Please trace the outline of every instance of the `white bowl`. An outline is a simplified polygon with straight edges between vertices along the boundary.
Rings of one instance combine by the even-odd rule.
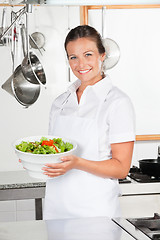
[[[13,144],[15,151],[16,154],[21,161],[21,162],[23,166],[27,171],[29,175],[30,176],[34,178],[44,179],[49,179],[49,177],[43,174],[42,166],[43,168],[46,163],[57,163],[61,162],[61,157],[74,154],[76,150],[77,146],[77,145],[73,140],[65,139],[67,138],[63,138],[61,139],[65,142],[69,142],[73,144],[73,149],[72,149],[69,151],[61,153],[53,154],[35,154],[21,151],[16,149],[16,145],[20,144],[22,141],[31,142],[40,141],[40,140],[42,137],[43,136],[29,136],[31,137],[27,137],[16,140]],[[46,135],[44,137],[48,138],[49,139],[57,138],[61,138],[61,137]]]

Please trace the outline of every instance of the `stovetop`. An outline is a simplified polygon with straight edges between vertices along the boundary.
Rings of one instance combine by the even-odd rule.
[[[153,217],[143,218],[131,218],[127,219],[130,223],[134,225],[134,226],[145,234],[152,239],[156,240],[160,240],[160,215],[156,213],[155,213]]]
[[[133,239],[141,240],[145,240],[149,239],[156,240],[160,240],[160,215],[156,213],[155,212],[153,217],[135,218],[129,218],[125,219],[121,218],[113,219],[113,221],[126,231],[132,236],[135,238]]]
[[[119,183],[129,183],[133,182],[130,180],[133,180],[139,183],[147,183],[160,182],[160,178],[155,178],[157,177],[147,175],[142,173],[140,169],[141,168],[139,168],[135,166],[132,167],[132,169],[131,167],[127,178],[123,179],[119,179]]]

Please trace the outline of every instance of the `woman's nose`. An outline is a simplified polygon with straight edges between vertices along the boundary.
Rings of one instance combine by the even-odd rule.
[[[84,59],[83,58],[79,58],[78,64],[80,69],[81,68],[82,69],[85,65],[86,63]]]

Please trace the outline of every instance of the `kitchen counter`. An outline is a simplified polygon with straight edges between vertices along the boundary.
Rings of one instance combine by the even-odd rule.
[[[25,170],[21,170],[23,171],[16,171],[0,172],[0,201],[13,200],[36,199],[35,200],[35,212],[36,220],[41,220],[42,218],[42,198],[44,198],[45,192],[45,185],[46,187],[45,181],[43,181],[29,177],[29,176]]]
[[[41,220],[42,218],[42,198],[44,198],[45,194],[45,190],[46,182],[45,180],[41,180],[29,177],[25,169],[20,171],[16,171],[0,172],[0,201],[13,200],[34,199],[35,199],[35,212],[36,220]],[[160,194],[160,182],[152,183],[138,183],[131,179],[131,183],[121,183],[120,185],[120,189],[122,197],[128,196],[132,196],[143,195],[143,196],[154,195]]]
[[[37,240],[131,240],[135,239],[128,232],[123,229],[113,221],[111,219],[103,217],[97,217],[93,218],[69,219],[64,220],[30,221],[16,222],[0,223],[0,239],[13,240],[28,240],[32,239]],[[139,236],[138,240],[144,240],[148,239],[144,234],[139,232]]]
[[[30,177],[25,170],[20,170],[22,171],[16,171],[0,172],[0,190],[15,189],[30,189],[35,188],[43,190],[40,192],[41,196],[39,197],[44,197],[45,193],[46,180],[42,180],[33,178]],[[139,183],[135,181],[130,179],[132,183],[124,183],[120,184],[120,188],[122,196],[128,195],[145,194],[160,194],[160,182],[150,183]]]
[[[144,183],[140,183],[133,180],[128,177],[127,178],[132,182],[130,183],[124,183],[120,184],[120,188],[122,196],[138,195],[153,194],[160,194],[160,182]]]
[[[45,187],[45,181],[33,178],[30,177],[25,170],[20,170],[22,171],[16,171],[0,172],[0,190],[5,189],[11,189],[30,188]]]

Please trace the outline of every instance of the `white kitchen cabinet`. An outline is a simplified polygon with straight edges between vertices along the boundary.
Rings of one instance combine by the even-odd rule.
[[[119,197],[120,201],[121,209],[122,213],[122,217],[128,218],[133,217],[152,217],[154,213],[159,213],[160,215],[160,194],[150,194],[152,195],[147,194],[145,195],[135,195],[123,196]]]

